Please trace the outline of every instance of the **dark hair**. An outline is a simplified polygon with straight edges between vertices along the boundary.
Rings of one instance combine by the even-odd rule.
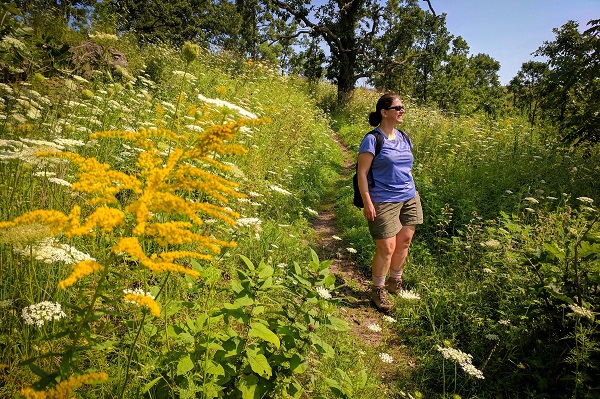
[[[369,113],[369,124],[374,127],[378,126],[382,120],[381,110],[391,107],[392,103],[397,99],[400,100],[400,95],[393,93],[387,93],[380,97],[376,105],[376,111]]]

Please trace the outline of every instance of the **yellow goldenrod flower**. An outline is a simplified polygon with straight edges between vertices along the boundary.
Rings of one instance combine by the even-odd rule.
[[[170,251],[168,252],[164,252],[159,255],[161,259],[166,262],[172,262],[177,259],[186,258],[191,258],[203,260],[211,260],[212,258],[210,255],[198,253],[199,252],[185,251]]]
[[[98,263],[92,260],[85,260],[79,262],[74,266],[71,274],[65,279],[59,282],[58,288],[62,289],[66,289],[74,284],[80,279],[95,272],[103,269],[104,267]]]
[[[150,258],[146,255],[141,247],[137,238],[135,237],[124,237],[126,238],[121,238],[113,248],[113,252],[117,254],[120,253],[126,253],[133,257],[137,258],[143,266],[155,272],[159,273],[167,271],[172,271],[186,274],[194,278],[198,278],[200,274],[194,270],[189,269],[183,266],[161,259],[154,253]],[[206,256],[200,254],[199,256]]]
[[[108,380],[108,374],[104,372],[99,372],[78,376],[72,376],[66,380],[62,381],[52,388],[44,391],[36,391],[30,388],[22,389],[20,393],[26,399],[66,399],[70,398],[74,390],[84,384],[88,384],[93,382],[104,381]]]
[[[111,169],[110,165],[100,163],[94,158],[86,158],[74,153],[66,152],[39,152],[35,155],[39,157],[49,157],[67,159],[79,168],[79,173],[76,175],[77,181],[72,184],[71,189],[93,195],[95,198],[90,199],[88,203],[93,205],[102,204],[115,204],[118,202],[115,195],[123,189],[129,189],[139,194],[141,191],[141,182],[134,177]]]
[[[156,317],[160,317],[160,307],[156,301],[152,297],[142,294],[130,293],[125,295],[124,300],[136,303],[149,309],[151,314]]]
[[[0,229],[6,229],[14,227],[18,225],[22,225],[39,224],[47,226],[50,230],[50,234],[55,234],[63,230],[67,226],[68,218],[61,212],[53,210],[34,210],[12,220],[14,221],[0,222]]]

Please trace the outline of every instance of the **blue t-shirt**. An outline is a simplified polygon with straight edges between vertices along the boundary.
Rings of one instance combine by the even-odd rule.
[[[373,159],[372,166],[372,172],[375,183],[373,187],[369,174],[367,175],[369,183],[369,192],[372,202],[404,202],[413,198],[416,194],[416,190],[413,177],[411,171],[414,159],[412,152],[412,144],[409,137],[405,134],[395,129],[396,138],[392,140],[388,139],[378,127],[377,129],[384,138],[384,142],[380,153]],[[372,134],[367,134],[363,139],[359,148],[359,153],[368,152],[375,154],[376,140],[376,136]]]

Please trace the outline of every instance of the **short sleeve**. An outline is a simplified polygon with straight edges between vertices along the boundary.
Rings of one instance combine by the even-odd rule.
[[[359,154],[366,152],[369,152],[375,155],[376,143],[376,136],[373,134],[367,134],[363,139],[361,142],[358,153]]]

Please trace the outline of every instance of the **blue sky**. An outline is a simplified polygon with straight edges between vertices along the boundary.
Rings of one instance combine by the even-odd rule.
[[[446,13],[446,25],[450,33],[455,36],[463,36],[470,48],[470,54],[486,53],[502,64],[499,74],[501,84],[507,84],[517,73],[523,63],[532,60],[544,60],[530,55],[546,41],[552,41],[556,38],[551,29],[559,28],[571,19],[577,21],[581,31],[585,30],[588,20],[600,19],[600,0],[430,0],[436,14]],[[420,0],[422,8],[428,9],[427,2]]]

